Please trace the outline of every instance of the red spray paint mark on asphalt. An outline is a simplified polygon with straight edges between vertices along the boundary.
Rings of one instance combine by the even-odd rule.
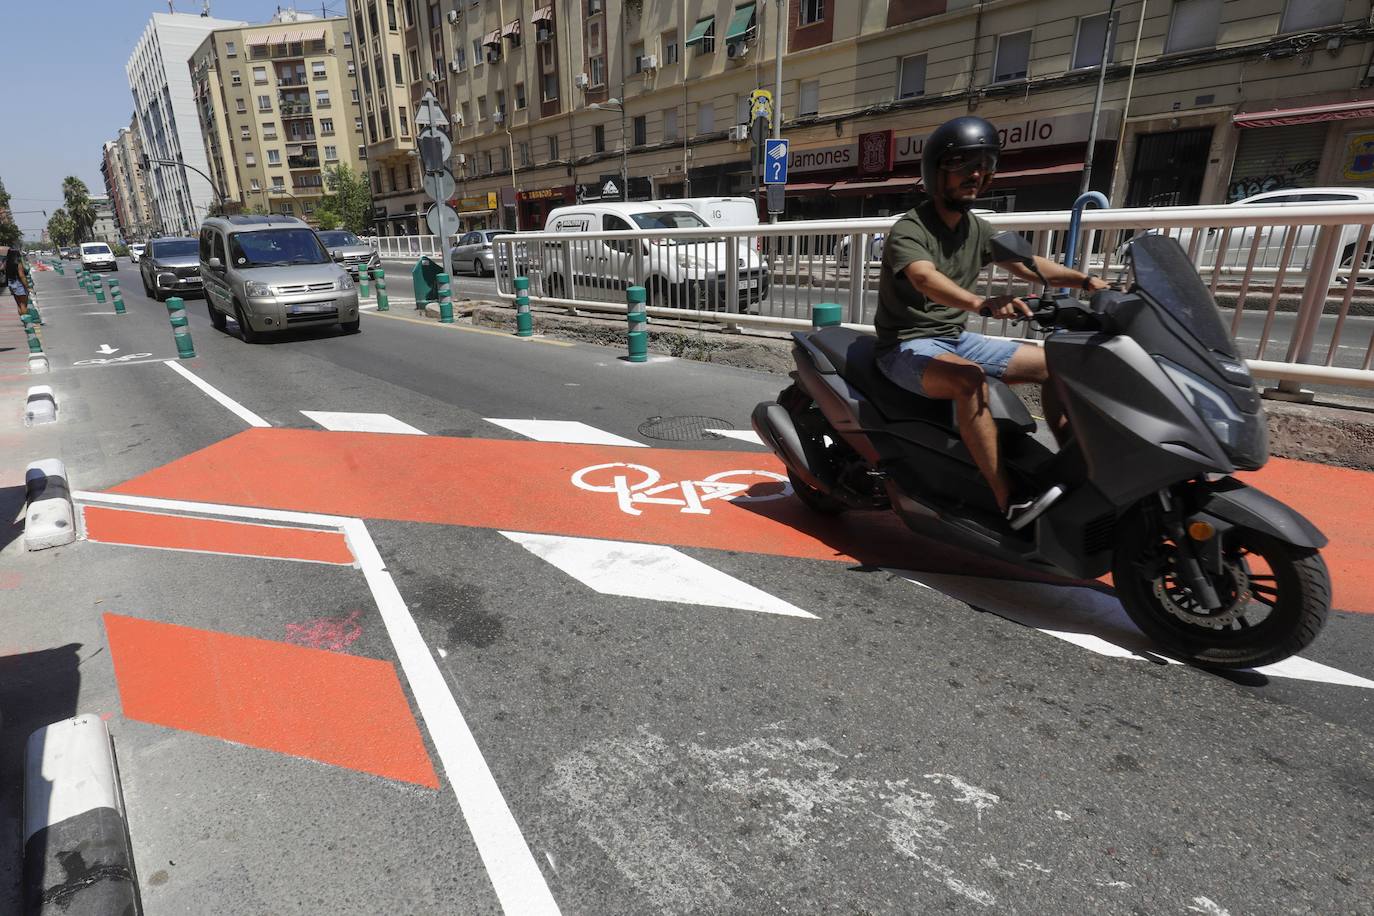
[[[732,470],[782,471],[771,454],[754,452],[667,450],[522,441],[421,437],[272,428],[248,430],[113,488],[114,492],[361,517],[502,529],[849,562],[970,575],[1034,576],[1020,567],[997,563],[912,533],[891,513],[856,512],[821,518],[793,498],[738,503],[723,499],[702,503],[703,513],[652,503],[641,504],[639,516],[621,510],[615,492],[581,490],[571,482],[577,471],[596,465],[639,465],[654,468],[662,482],[699,481]],[[1245,477],[1312,519],[1332,541],[1323,553],[1332,571],[1337,608],[1374,614],[1374,578],[1363,575],[1374,563],[1374,474],[1274,458],[1263,470]],[[748,491],[761,496],[771,483]],[[616,470],[599,472],[611,480]]]
[[[20,586],[23,577],[20,573],[14,572],[0,572],[0,590],[11,590],[16,589]]]
[[[131,718],[437,789],[438,780],[393,665],[379,660],[106,613],[104,619],[124,715]]]
[[[310,648],[338,651],[348,647],[362,635],[361,626],[356,622],[362,611],[354,610],[346,617],[339,618],[331,617],[318,618],[303,624],[286,624],[286,642]]]

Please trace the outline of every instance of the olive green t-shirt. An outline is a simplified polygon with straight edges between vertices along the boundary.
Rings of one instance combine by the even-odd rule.
[[[959,337],[970,315],[967,311],[930,301],[913,286],[903,271],[916,261],[931,261],[938,271],[963,289],[972,289],[982,268],[992,260],[990,244],[994,231],[990,224],[973,213],[968,213],[956,229],[950,230],[940,218],[932,202],[927,200],[903,216],[894,226],[884,243],[879,285],[879,304],[875,319],[880,346],[887,347],[909,339],[936,337]]]

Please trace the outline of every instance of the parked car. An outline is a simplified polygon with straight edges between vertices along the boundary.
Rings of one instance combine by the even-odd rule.
[[[234,317],[245,343],[258,342],[264,333],[294,328],[338,325],[346,334],[360,331],[358,295],[349,271],[333,260],[315,232],[306,223],[294,217],[237,215],[209,218],[202,223],[199,241],[200,264],[212,324],[218,330],[226,330],[228,317]]]
[[[137,264],[143,255],[146,247],[144,243],[134,243],[129,246],[129,256],[132,263]]]
[[[115,256],[109,245],[103,242],[89,242],[80,244],[80,261],[83,269],[90,271],[99,270],[117,271],[118,267]]]
[[[512,234],[510,230],[480,230],[465,233],[459,237],[450,251],[452,267],[455,273],[462,270],[478,276],[495,275],[495,252],[491,241],[498,236]]]
[[[198,241],[194,238],[186,237],[166,237],[149,240],[139,266],[141,279],[145,293],[157,301],[163,301],[173,295],[184,297],[203,293],[203,285],[200,273]]]
[[[692,229],[709,228],[709,224],[694,211],[674,201],[645,202],[599,202],[553,209],[546,220],[546,231],[569,234],[568,244],[545,243],[543,254],[546,294],[555,298],[585,297],[606,299],[623,298],[625,288],[642,281],[647,291],[650,304],[719,309],[726,304],[726,283],[729,276],[729,258],[736,259],[739,307],[743,309],[767,296],[771,277],[761,256],[747,244],[729,245],[722,237],[631,239],[576,239],[576,234],[609,231]]]
[[[373,269],[381,266],[380,254],[349,230],[324,230],[316,233],[334,261],[344,266],[349,272],[351,277],[356,281],[362,268]]]
[[[60,258],[67,260],[75,260],[79,258],[79,249],[75,247],[62,247],[60,250]]]

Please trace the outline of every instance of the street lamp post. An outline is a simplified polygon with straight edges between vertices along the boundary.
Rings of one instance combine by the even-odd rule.
[[[594,110],[602,110],[619,111],[621,115],[621,165],[620,169],[621,185],[621,200],[628,201],[628,173],[627,148],[625,126],[625,109],[622,99],[611,98],[603,102],[590,104],[588,108]]]
[[[143,165],[145,172],[149,163],[172,166],[178,166],[184,170],[188,168],[207,180],[215,194],[219,205],[223,208],[226,198],[215,181],[209,175],[195,167],[187,164],[181,159],[175,160],[150,157],[145,155]]]

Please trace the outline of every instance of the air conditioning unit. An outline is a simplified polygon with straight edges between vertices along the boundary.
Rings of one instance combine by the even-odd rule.
[[[457,166],[462,166],[466,164],[467,158],[465,153],[455,153],[452,158],[452,163]],[[457,123],[461,124],[461,120]]]
[[[658,70],[658,60],[657,55],[644,55],[641,60],[641,66],[642,70]]]
[[[541,24],[536,30],[536,41],[539,43],[545,43],[551,41],[553,34],[551,29],[546,25]]]
[[[493,63],[499,62],[501,55],[499,47],[492,46],[487,49],[486,59],[488,63]]]
[[[495,123],[499,124],[503,123],[505,119],[505,111],[497,109],[493,114],[493,119]]]
[[[735,142],[746,142],[749,138],[750,129],[748,125],[734,125],[729,130],[729,139]]]
[[[439,74],[433,71],[429,71],[427,74],[427,78],[429,82],[433,83],[437,83],[439,79]]]
[[[574,78],[574,84],[576,88],[585,89],[589,87],[589,76],[585,73],[577,73]]]
[[[450,71],[457,73],[462,71],[462,67],[458,61],[454,60],[449,62]]]
[[[459,10],[456,9],[448,11],[447,15],[447,21],[451,24],[457,24],[460,18],[461,14]]]
[[[601,13],[603,10],[603,0],[588,0],[588,15],[595,15]]]
[[[737,40],[727,43],[727,58],[733,60],[741,60],[745,58],[749,51],[749,47],[746,42]]]

